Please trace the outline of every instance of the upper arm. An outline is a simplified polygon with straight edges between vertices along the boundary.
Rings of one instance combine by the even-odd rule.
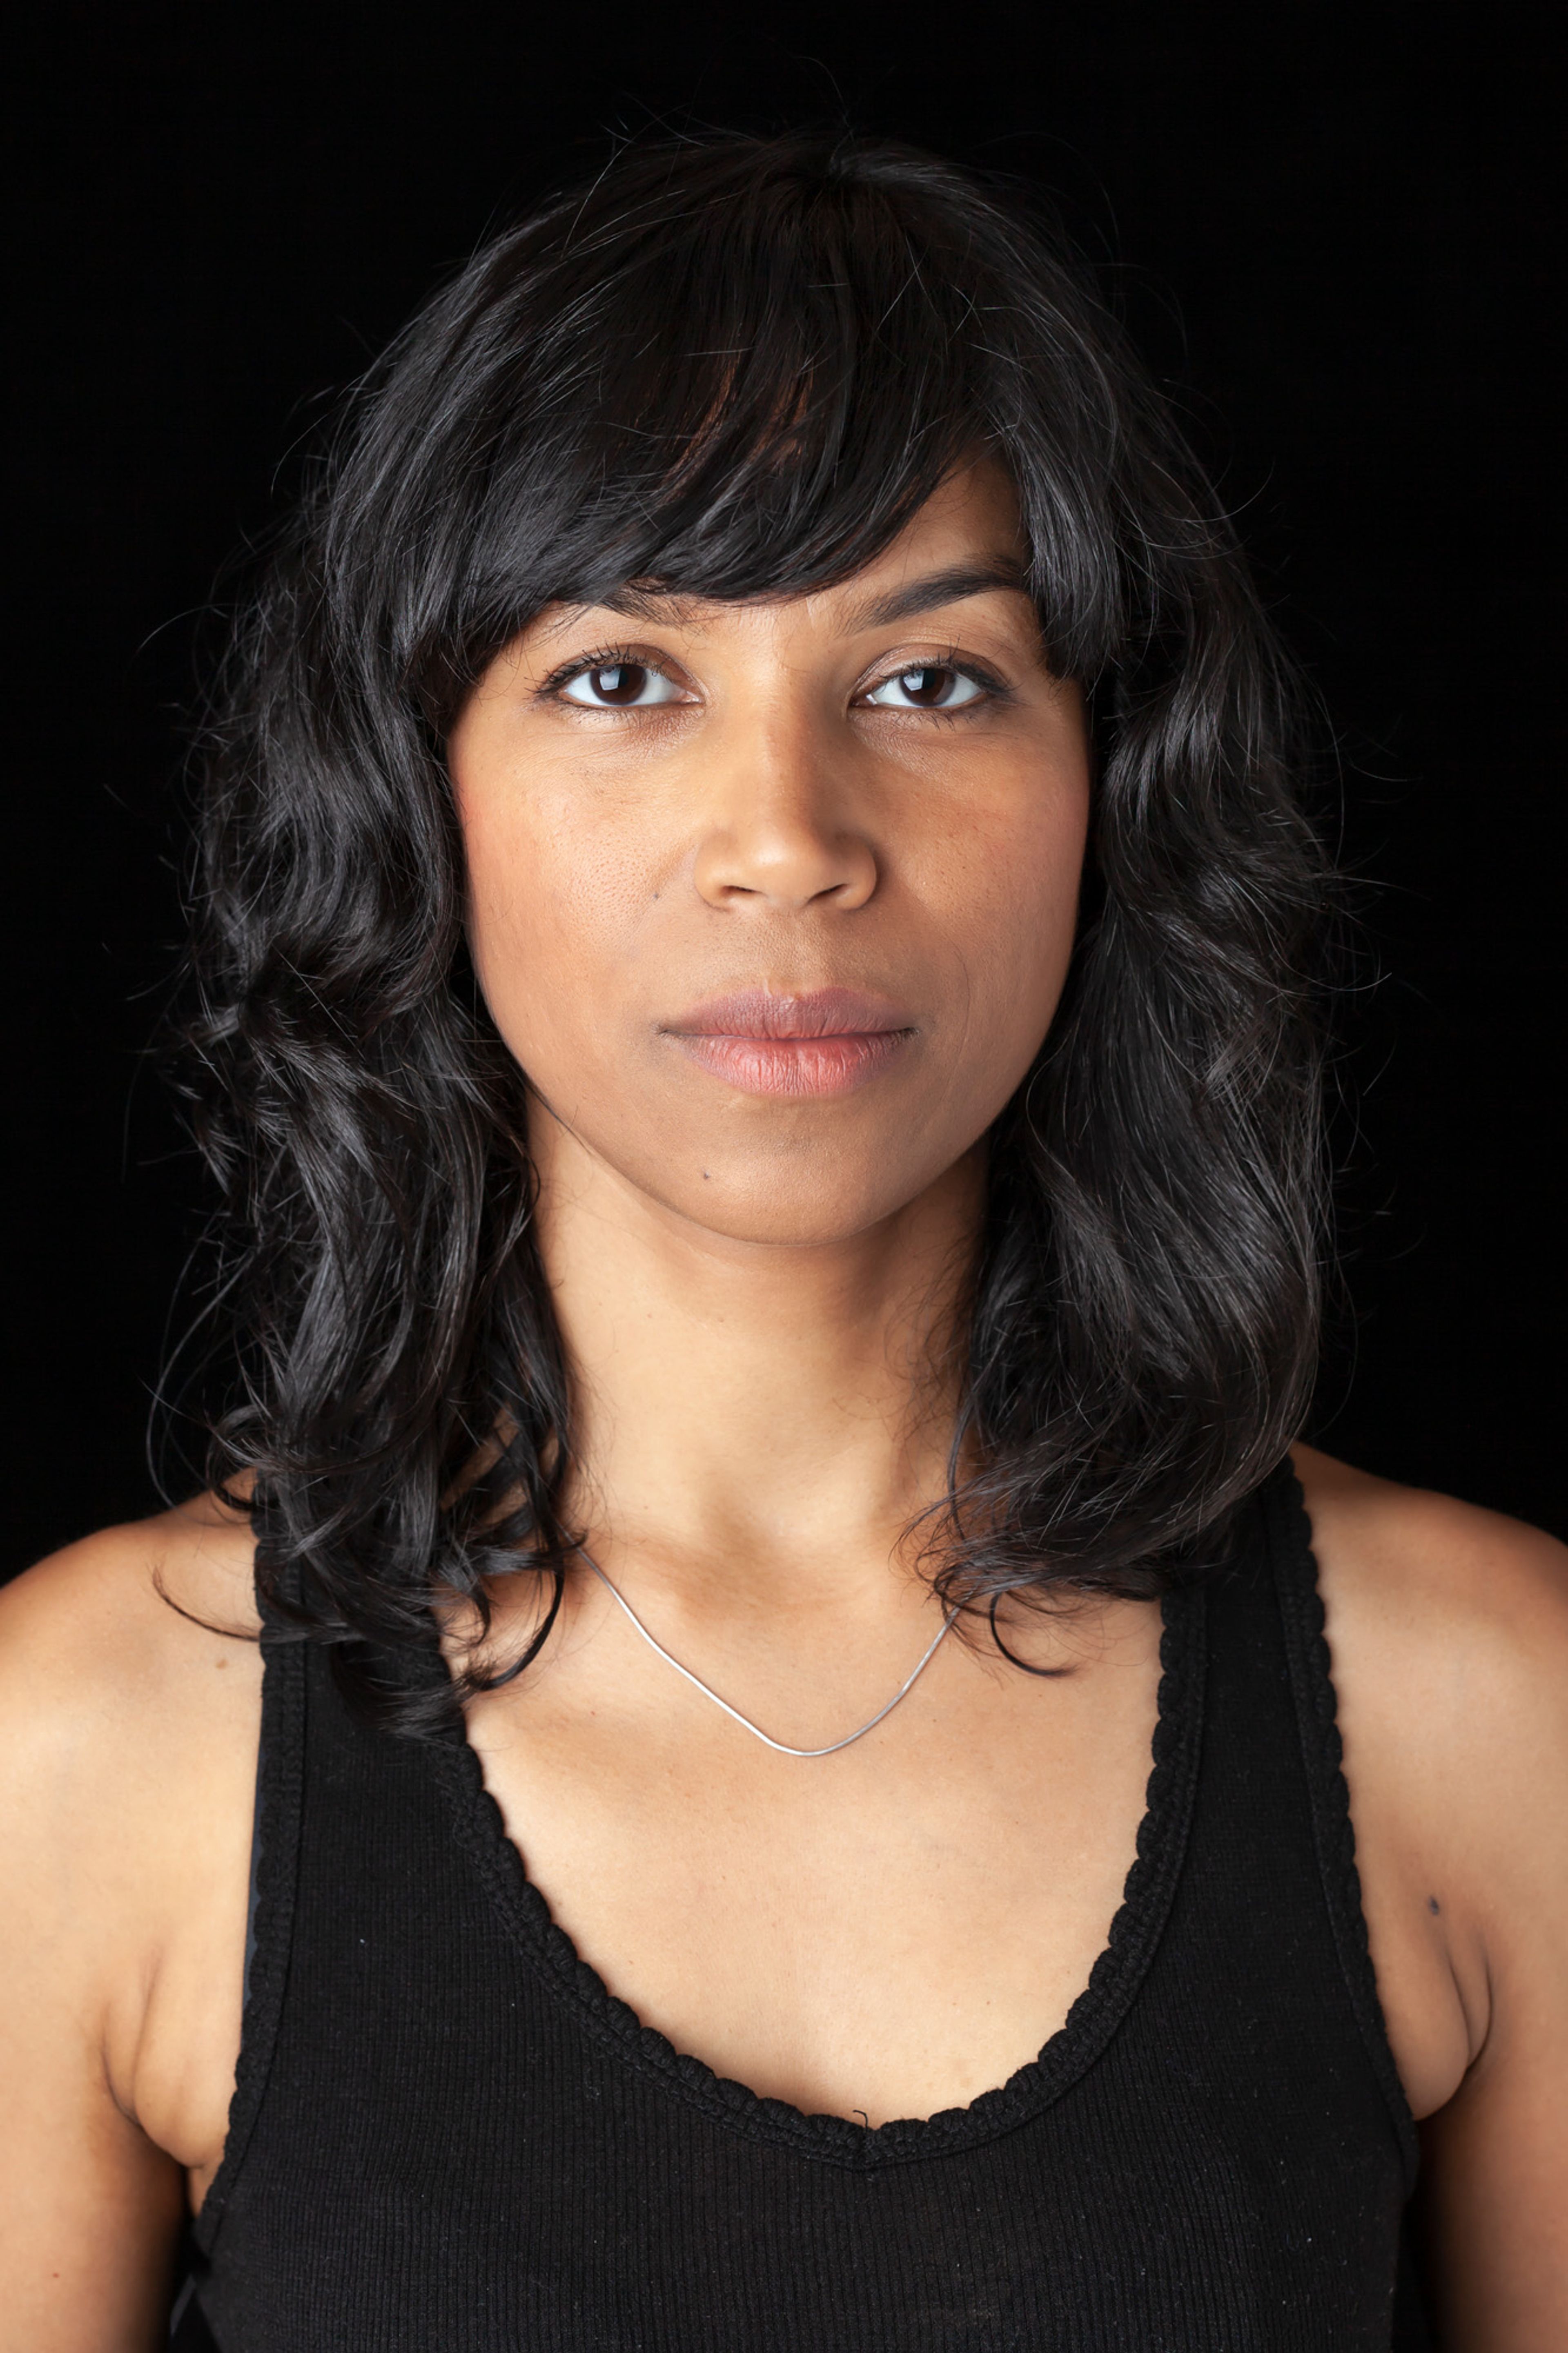
[[[1394,2052],[1423,2121],[1423,2209],[1446,2348],[1452,2353],[1543,2353],[1568,2344],[1568,1553],[1548,1537],[1489,1513],[1373,1481],[1303,1451],[1301,1467],[1323,1581],[1368,1924]]]
[[[1463,1767],[1451,1799],[1453,1851],[1488,1977],[1485,2037],[1455,2096],[1423,2124],[1425,2206],[1432,2266],[1441,2292],[1446,2346],[1465,2353],[1540,2353],[1568,2344],[1568,1558],[1528,1540],[1489,1563],[1501,1608],[1464,1695]]]
[[[90,1538],[0,1591],[0,2347],[25,2353],[142,2353],[163,2341],[175,2247],[186,2204],[184,2167],[146,2131],[136,2112],[139,2069],[178,1887],[166,1864],[181,1842],[182,1784],[189,1780],[189,1717],[200,1709],[184,1706],[181,1620],[160,1599],[153,1574],[160,1560],[145,1529]]]
[[[13,1905],[10,1869],[17,1858],[16,1842],[5,1841],[7,1917],[0,1947],[0,2075],[5,2089],[0,2132],[0,2345],[26,2353],[146,2353],[162,2341],[168,2308],[175,2242],[185,2201],[181,2170],[120,2108],[108,2084],[92,2001],[71,1952],[77,1921],[60,1917],[58,1885]]]

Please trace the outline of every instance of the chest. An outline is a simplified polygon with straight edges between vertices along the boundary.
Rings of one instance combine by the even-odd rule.
[[[1077,1645],[1065,1672],[1042,1680],[958,1643],[948,1645],[899,1710],[862,1741],[831,1757],[776,1757],[670,1676],[608,1700],[561,1679],[475,1711],[469,1735],[527,1873],[578,1952],[639,2019],[726,2077],[805,2110],[884,2121],[966,2104],[1031,2060],[1063,2021],[1104,1947],[1137,1846],[1158,1704],[1158,1615],[1134,1609],[1110,1636]]]
[[[477,1708],[468,1746],[418,1754],[354,1732],[313,1670],[297,1746],[278,1742],[264,1769],[264,1820],[290,1871],[262,1907],[258,1982],[227,2160],[202,2214],[203,2300],[221,2338],[279,2350],[323,2337],[387,2346],[709,2347],[852,2353],[1002,2353],[1003,2348],[1237,2344],[1293,2353],[1385,2345],[1406,2160],[1338,1960],[1291,1720],[1253,1707],[1223,1655],[1206,1679],[1192,1612],[1178,1616],[1142,1848],[1109,1948],[1103,1921],[1072,1966],[1071,2020],[1058,2036],[980,1978],[999,1947],[1034,1946],[1024,1977],[1065,1963],[1069,1944],[1024,1889],[1077,1886],[1082,1916],[1117,1805],[1073,1801],[1120,1757],[1136,1820],[1149,1757],[1150,1711],[1084,1679],[1085,1708],[1003,1726],[954,1686],[924,1698],[931,1722],[858,1781],[750,1779],[739,1751],[658,1745],[601,1692],[594,1716]],[[966,2050],[997,2010],[1027,2031],[991,2072],[1007,2089],[874,2134],[864,2087],[879,2052],[942,2027],[931,1987],[959,1965]],[[751,2096],[770,2049],[746,2000],[792,2018],[796,2085],[824,2011],[791,1988],[851,1951],[870,1952],[880,1980],[843,1964],[854,2011],[840,2116]],[[730,2016],[745,2073],[725,2083],[649,2031],[661,1918],[682,1918],[676,1996],[692,2005],[681,2046],[726,2063],[719,2032]],[[279,1658],[278,1724],[308,1672],[298,1654]],[[952,2094],[910,2098],[908,2075],[889,2093],[889,2113],[926,2113]],[[622,1935],[596,1979],[580,1957]],[[1036,1810],[1016,1800],[1021,1770],[1044,1792]],[[977,1841],[969,1816],[997,1816],[996,1835]]]

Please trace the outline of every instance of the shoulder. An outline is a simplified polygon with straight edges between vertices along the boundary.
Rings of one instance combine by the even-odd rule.
[[[100,1823],[122,1831],[138,1800],[164,1798],[161,1777],[190,1768],[230,1719],[254,1714],[259,1687],[258,1624],[252,1590],[253,1544],[247,1520],[209,1497],[142,1521],[100,1532],[40,1562],[0,1589],[0,1784],[12,1802],[0,1808],[12,1837],[26,1834],[30,1823],[44,1835],[89,1836]]]
[[[102,1531],[37,1565],[0,1590],[0,1881],[21,1946],[5,1966],[26,1968],[26,1953],[49,1948],[60,1977],[89,2008],[99,1989],[113,2001],[115,1982],[146,1982],[169,1928],[190,1894],[185,1881],[237,1806],[247,1813],[259,1720],[260,1668],[249,1526],[244,1517],[206,1498],[138,1524]]]
[[[247,1520],[212,1498],[205,1497],[144,1521],[100,1532],[55,1554],[0,1588],[0,1748],[15,1763],[19,1747],[90,1749],[136,1721],[151,1739],[176,1728],[181,1701],[193,1702],[217,1658],[230,1672],[254,1647],[258,1626],[252,1588],[253,1544]]]
[[[1534,1528],[1445,1496],[1398,1486],[1300,1447],[1295,1452],[1317,1557],[1373,1950],[1428,1932],[1450,1975],[1472,2062],[1495,2031],[1497,2004],[1548,1967],[1560,1983],[1568,1966],[1568,1549]]]
[[[1544,1703],[1551,1720],[1565,1729],[1563,1708],[1568,1694],[1568,1548],[1542,1532],[1491,1511],[1371,1476],[1304,1446],[1292,1451],[1310,1517],[1326,1609],[1360,1649],[1369,1647],[1400,1675],[1407,1705],[1416,1699],[1409,1682],[1418,1681],[1423,1699],[1449,1719],[1470,1715],[1478,1731],[1498,1704],[1511,1721],[1519,1708]]]
[[[248,1848],[259,1718],[260,1662],[250,1589],[252,1546],[243,1515],[200,1503],[69,1546],[0,1590],[0,2205],[16,2226],[3,2288],[20,2344],[150,2343],[161,2322],[187,2175],[198,2179],[221,2147],[237,2045]]]

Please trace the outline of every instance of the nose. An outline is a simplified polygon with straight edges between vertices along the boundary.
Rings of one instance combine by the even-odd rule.
[[[760,725],[739,731],[720,755],[705,829],[695,858],[694,882],[700,896],[716,909],[795,912],[813,906],[850,911],[867,902],[878,888],[879,864],[873,845],[855,821],[846,793],[828,774],[832,759],[807,726]]]

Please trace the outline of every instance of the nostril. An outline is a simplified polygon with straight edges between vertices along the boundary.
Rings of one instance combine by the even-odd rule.
[[[878,862],[869,844],[862,840],[827,838],[805,827],[786,831],[776,824],[758,826],[746,834],[731,833],[704,844],[698,853],[694,879],[699,893],[715,903],[763,902],[798,910],[814,904],[852,906],[862,902],[876,888]]]

